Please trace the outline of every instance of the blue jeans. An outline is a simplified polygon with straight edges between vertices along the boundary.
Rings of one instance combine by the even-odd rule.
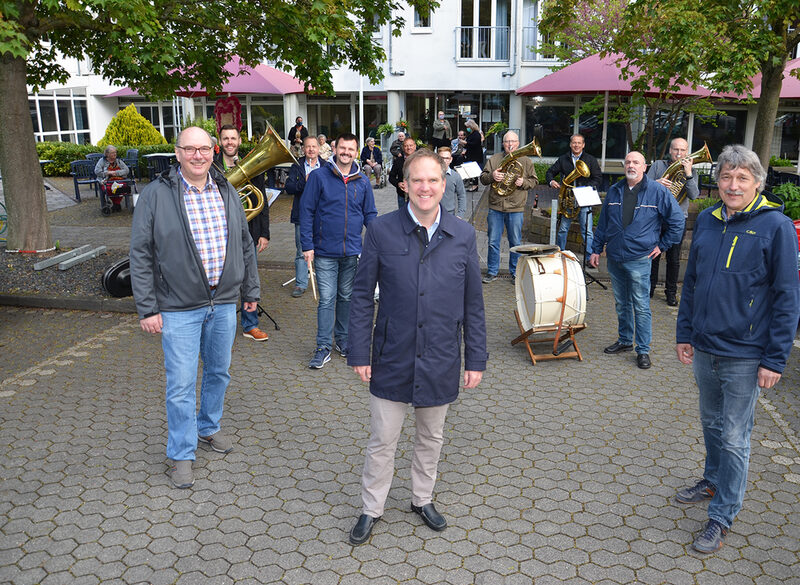
[[[631,345],[634,341],[634,329],[635,331],[635,350],[637,354],[649,354],[651,337],[651,315],[649,297],[651,260],[646,256],[639,259],[621,262],[608,258],[607,263],[608,272],[611,278],[618,321],[618,340],[620,344]]]
[[[198,436],[209,436],[219,431],[225,393],[230,378],[229,371],[232,347],[236,332],[236,304],[228,303],[185,311],[163,312],[162,344],[166,374],[166,405],[168,429],[167,457],[174,460],[194,460]],[[196,413],[196,389],[198,354],[202,360],[203,366],[200,395],[200,410]]]
[[[591,207],[585,207],[580,209],[579,218],[581,239],[585,236],[586,251],[591,254],[593,238],[593,229]],[[567,236],[573,220],[565,217],[561,215],[556,244],[561,250],[565,250],[567,245]],[[589,225],[588,233],[586,232],[587,220]]]
[[[338,258],[333,258],[314,256],[314,263],[319,295],[318,316],[317,314],[318,330],[316,341],[317,348],[325,348],[330,349],[332,345],[332,337],[342,348],[347,346],[351,294],[359,256],[350,256]]]
[[[750,451],[750,438],[754,423],[755,406],[760,392],[757,381],[759,359],[728,358],[716,356],[695,349],[693,363],[695,377],[699,390],[699,407],[706,451],[704,477],[716,487],[716,492],[708,507],[708,516],[729,528],[741,508],[746,488]]]
[[[254,328],[258,327],[259,322],[258,315],[258,309],[251,311],[244,311],[244,301],[242,301],[241,312],[241,320],[242,330],[245,332],[249,331]],[[254,251],[257,249],[254,243]],[[257,254],[257,250],[255,253]]]
[[[308,265],[303,256],[300,238],[300,228],[299,224],[295,224],[295,242],[296,246],[295,267],[295,285],[304,290],[308,287]]]
[[[487,274],[492,275],[498,275],[500,259],[500,244],[505,226],[510,248],[521,244],[521,234],[523,222],[523,212],[501,212],[489,208],[487,219],[488,250],[487,259]],[[509,259],[509,271],[511,275],[515,276],[518,257],[517,253],[510,252]]]

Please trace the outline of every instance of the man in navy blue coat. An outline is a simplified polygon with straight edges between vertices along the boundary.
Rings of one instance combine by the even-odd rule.
[[[446,166],[442,158],[426,148],[410,155],[404,165],[404,180],[408,188],[409,205],[377,218],[368,226],[352,294],[348,362],[364,382],[370,382],[370,433],[362,479],[363,513],[349,534],[352,545],[366,542],[376,521],[381,517],[394,472],[394,455],[409,402],[415,409],[416,434],[411,469],[412,491],[411,509],[433,530],[445,530],[447,521],[436,511],[432,499],[447,407],[458,397],[461,367],[461,344],[464,340],[464,388],[469,389],[478,386],[488,359],[481,280],[475,232],[469,224],[442,210],[440,203],[446,187]],[[380,284],[380,302],[373,332],[373,296],[376,284]]]

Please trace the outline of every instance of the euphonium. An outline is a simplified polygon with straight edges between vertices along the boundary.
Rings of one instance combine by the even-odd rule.
[[[686,181],[685,173],[681,161],[685,159],[679,159],[674,162],[667,168],[662,177],[669,180],[673,183],[669,189],[679,202],[677,203],[682,203],[686,196],[686,192],[684,188]],[[712,162],[712,158],[705,142],[702,148],[684,158],[691,158],[693,164],[701,163]]]
[[[574,181],[579,177],[587,178],[591,175],[588,165],[583,161],[579,159],[575,163],[575,168],[567,177],[563,179],[558,195],[558,210],[565,218],[572,219],[576,218],[580,211],[580,207],[578,206],[573,193]]]
[[[288,162],[297,163],[296,159],[287,148],[272,126],[267,121],[267,129],[261,140],[251,152],[235,166],[227,171],[225,175],[228,180],[238,191],[248,223],[262,211],[265,204],[264,194],[252,182],[252,178],[279,164]],[[251,197],[255,198],[255,206]]]
[[[492,188],[498,196],[503,197],[510,195],[517,189],[515,182],[522,174],[523,170],[523,166],[517,159],[523,156],[536,156],[541,157],[541,149],[535,137],[530,143],[506,155],[501,161],[497,170],[505,174],[502,181],[492,183]]]

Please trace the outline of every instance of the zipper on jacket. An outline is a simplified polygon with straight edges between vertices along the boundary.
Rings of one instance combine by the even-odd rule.
[[[346,243],[348,232],[348,198],[349,200],[348,191],[348,181],[343,178],[345,190],[345,200],[344,223],[343,251],[343,256],[347,256],[346,251]]]
[[[738,235],[734,237],[734,238],[731,245],[727,259],[726,266],[726,268],[729,268],[730,266],[732,255],[734,251],[735,246],[738,240]]]

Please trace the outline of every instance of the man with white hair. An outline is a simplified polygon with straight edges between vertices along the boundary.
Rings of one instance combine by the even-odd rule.
[[[636,342],[637,366],[642,369],[650,368],[651,316],[649,297],[651,259],[678,241],[684,227],[684,218],[676,200],[666,187],[647,178],[645,174],[646,164],[644,156],[633,150],[624,159],[625,177],[609,189],[603,203],[593,241],[589,264],[596,268],[599,263],[599,254],[606,250],[608,271],[611,278],[618,320],[618,340],[604,349],[604,353],[611,354],[632,351]]]
[[[792,221],[783,214],[783,203],[775,195],[760,193],[766,174],[756,153],[740,145],[726,146],[717,161],[717,181],[721,202],[701,212],[695,224],[676,327],[677,355],[682,364],[692,364],[699,393],[699,408],[706,453],[703,477],[697,484],[679,491],[675,500],[686,505],[709,500],[707,525],[693,542],[693,549],[710,554],[722,547],[725,537],[742,505],[746,488],[755,407],[761,388],[771,389],[780,379],[792,347],[800,313],[800,282],[797,270],[798,240]]]
[[[503,136],[503,152],[496,153],[488,160],[479,180],[483,185],[489,185],[487,225],[488,246],[487,261],[487,273],[481,281],[486,285],[497,278],[500,261],[500,247],[504,226],[510,247],[520,246],[524,212],[528,197],[528,190],[537,185],[537,176],[532,159],[526,155],[516,160],[522,165],[522,172],[514,181],[515,190],[502,197],[495,187],[505,179],[505,173],[499,169],[502,159],[517,149],[520,143],[518,135],[510,130]],[[509,271],[513,281],[515,277],[518,253],[509,252]]]
[[[403,144],[407,136],[405,132],[399,131],[397,135],[397,139],[394,141],[390,147],[390,152],[393,157],[396,158],[403,156]]]

